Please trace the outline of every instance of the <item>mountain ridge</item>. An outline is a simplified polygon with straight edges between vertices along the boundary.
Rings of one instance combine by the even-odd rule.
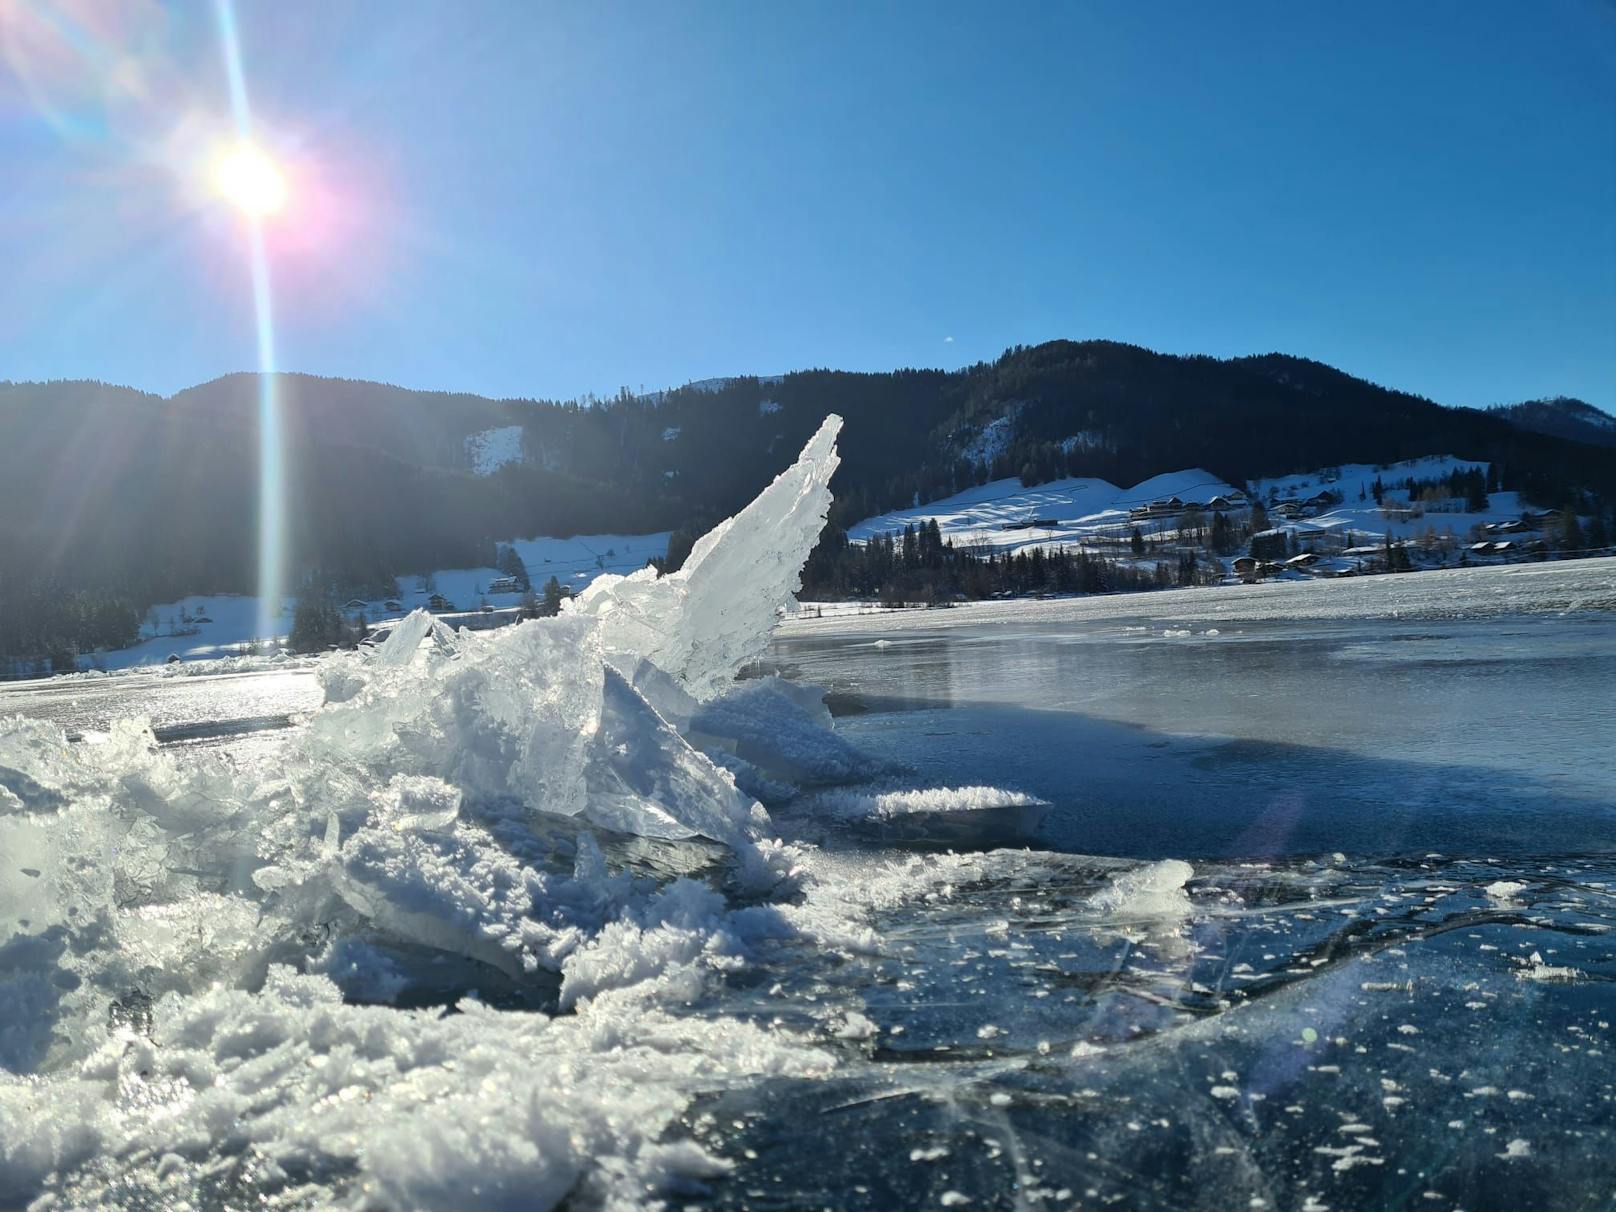
[[[1339,463],[1387,463],[1442,452],[1499,466],[1509,487],[1547,505],[1616,503],[1616,450],[1526,428],[1504,414],[1446,407],[1305,358],[1273,353],[1231,359],[1165,354],[1114,341],[1056,341],[1008,349],[999,358],[953,371],[903,368],[888,372],[805,371],[709,379],[656,393],[570,401],[488,397],[286,372],[275,377],[286,458],[292,568],[333,585],[366,584],[428,569],[492,564],[492,544],[517,536],[698,530],[736,511],[785,466],[829,411],[846,417],[832,523],[838,526],[1011,475],[1030,485],[1077,474],[1135,484],[1163,471],[1198,465],[1231,483]],[[12,522],[0,532],[0,581],[28,584],[48,599],[84,590],[119,594],[138,604],[253,588],[256,575],[258,375],[241,371],[165,396],[86,380],[0,385],[0,511]],[[515,426],[519,455],[479,469],[468,437]],[[992,444],[970,446],[995,421],[1001,430]]]

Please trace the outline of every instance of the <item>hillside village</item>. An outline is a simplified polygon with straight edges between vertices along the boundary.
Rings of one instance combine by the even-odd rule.
[[[891,540],[900,551],[907,534],[935,531],[942,543],[979,561],[998,562],[1072,554],[1160,584],[1211,584],[1347,576],[1608,553],[1611,540],[1603,517],[1530,504],[1516,491],[1502,491],[1493,467],[1443,455],[1383,465],[1350,464],[1234,486],[1199,468],[1157,476],[1124,490],[1100,479],[1070,478],[1024,488],[1018,478],[994,481],[941,500],[867,519],[848,529],[849,544],[865,547]]]

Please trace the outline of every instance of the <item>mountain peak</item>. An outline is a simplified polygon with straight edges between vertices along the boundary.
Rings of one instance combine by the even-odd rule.
[[[1596,445],[1616,447],[1616,417],[1580,399],[1566,396],[1556,396],[1494,407],[1488,411],[1504,418],[1521,429]]]

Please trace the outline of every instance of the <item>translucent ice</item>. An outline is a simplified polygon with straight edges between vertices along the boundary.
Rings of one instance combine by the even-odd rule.
[[[701,702],[725,692],[742,666],[762,653],[780,613],[791,607],[803,564],[821,532],[832,499],[827,485],[839,462],[834,443],[842,420],[830,415],[806,446],[798,459],[740,513],[720,524],[696,543],[681,569],[664,578],[647,569],[627,577],[599,576],[572,605],[574,613],[601,620],[604,647],[609,659],[634,683],[645,663],[664,673]]]

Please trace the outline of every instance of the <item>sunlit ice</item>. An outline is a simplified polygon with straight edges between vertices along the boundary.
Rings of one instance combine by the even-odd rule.
[[[212,183],[218,194],[250,216],[261,219],[279,213],[286,205],[288,190],[285,174],[272,157],[259,147],[248,143],[241,143],[219,154],[213,166]]]

